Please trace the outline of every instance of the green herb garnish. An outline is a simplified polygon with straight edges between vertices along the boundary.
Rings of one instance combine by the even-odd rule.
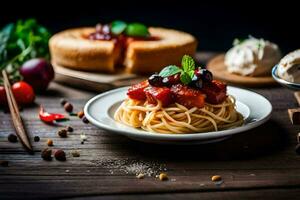
[[[113,21],[111,24],[111,31],[113,34],[118,35],[125,31],[126,27],[127,27],[127,23],[123,21],[115,20],[117,21]]]
[[[49,58],[48,41],[50,37],[50,34],[46,28],[38,24],[35,19],[29,19],[24,21],[20,20],[15,23],[7,24],[0,32],[0,70],[6,69],[9,74],[12,80],[16,80],[20,79],[19,73],[19,69],[22,64],[26,61],[30,59],[38,57]]]
[[[111,23],[111,30],[113,34],[118,35],[122,34],[123,33],[128,36],[139,37],[148,37],[150,34],[148,30],[148,27],[141,23],[131,23],[127,24],[126,22],[117,20]]]
[[[181,61],[182,68],[177,67],[179,66],[172,65],[168,66],[161,70],[161,71],[159,74],[160,76],[165,77],[171,76],[176,74],[179,73],[180,73],[180,79],[182,83],[186,85],[190,83],[191,82],[194,75],[195,65],[193,58],[187,55],[184,55],[182,58],[182,63]]]
[[[147,27],[144,25],[140,23],[130,23],[132,24],[128,24],[127,28],[125,30],[125,34],[129,36],[144,37],[148,37],[150,34]]]

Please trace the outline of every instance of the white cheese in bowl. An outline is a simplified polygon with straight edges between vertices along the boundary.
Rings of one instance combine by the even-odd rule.
[[[239,74],[243,76],[262,76],[270,74],[273,66],[278,63],[281,57],[281,53],[277,45],[263,39],[259,39],[252,37],[248,37],[250,38],[240,42],[234,42],[234,46],[226,53],[225,58],[225,64],[229,72]]]
[[[281,59],[278,65],[277,70],[277,75],[281,78],[287,81],[296,83],[300,83],[300,49],[298,49],[288,54]]]

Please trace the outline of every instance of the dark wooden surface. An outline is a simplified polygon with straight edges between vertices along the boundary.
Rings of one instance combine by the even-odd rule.
[[[38,118],[38,104],[42,104],[49,112],[64,112],[59,103],[59,99],[64,97],[74,104],[76,110],[82,109],[86,101],[97,93],[79,90],[52,83],[47,95],[39,95],[36,100],[37,105],[23,110],[22,115],[35,151],[35,155],[30,155],[24,151],[20,143],[8,143],[7,135],[14,132],[9,114],[0,111],[0,160],[9,160],[9,167],[0,167],[0,199],[46,199],[50,198],[101,199],[180,199],[184,198],[199,199],[297,199],[300,193],[300,157],[295,153],[296,135],[299,130],[299,126],[292,126],[288,118],[287,109],[298,106],[292,92],[284,88],[278,87],[253,89],[270,100],[274,109],[271,120],[264,125],[251,131],[239,134],[221,142],[196,146],[163,146],[146,144],[132,141],[124,137],[100,130],[89,124],[83,124],[78,118],[74,117],[67,123],[74,127],[75,131],[66,138],[59,138],[56,133],[59,128],[43,124]],[[138,163],[143,163],[152,168],[155,173],[166,170],[170,181],[161,182],[154,176],[143,179],[136,179],[135,174],[127,173],[125,168]],[[49,137],[55,141],[52,149],[63,148],[67,153],[67,162],[61,162],[54,160],[49,162],[41,160],[40,151],[46,147],[46,141]],[[221,185],[211,182],[210,177],[217,174],[221,175],[224,181]],[[84,144],[80,144],[79,133],[85,133],[89,139]],[[82,155],[78,158],[71,157],[70,151],[74,149],[78,149]],[[33,142],[33,137],[37,135],[41,137],[41,142]]]

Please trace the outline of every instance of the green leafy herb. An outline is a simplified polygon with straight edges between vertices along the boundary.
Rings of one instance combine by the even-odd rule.
[[[20,20],[15,23],[7,24],[0,32],[0,70],[6,69],[12,79],[20,79],[20,75],[18,73],[20,66],[26,61],[32,58],[40,57],[49,58],[48,41],[50,37],[50,34],[46,28],[38,24],[35,19],[29,19],[24,21]]]
[[[150,34],[147,27],[143,24],[139,23],[131,23],[129,24],[128,24],[125,30],[125,34],[129,36],[140,37],[148,37]]]
[[[184,71],[188,72],[195,69],[195,63],[192,57],[188,56],[189,55],[184,55],[182,59],[182,67]]]
[[[165,67],[159,74],[160,76],[165,77],[174,75],[182,71],[180,68],[174,65],[172,65]]]
[[[127,26],[127,23],[123,21],[115,20],[117,21],[113,21],[111,24],[111,30],[113,34],[118,35],[124,32]]]
[[[176,74],[179,73],[180,73],[180,79],[182,83],[187,85],[188,84],[191,82],[194,75],[195,65],[193,58],[187,55],[184,55],[182,59],[182,68],[176,67],[178,66],[172,65],[168,66],[161,70],[161,71],[159,74],[160,76],[165,77],[171,76]]]
[[[180,76],[180,79],[182,83],[186,85],[189,84],[192,80],[192,79],[188,73],[186,72],[182,72]]]

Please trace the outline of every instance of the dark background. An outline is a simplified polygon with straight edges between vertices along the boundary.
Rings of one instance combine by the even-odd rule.
[[[197,37],[199,41],[198,50],[215,51],[226,51],[231,45],[234,38],[245,38],[250,34],[256,37],[262,37],[278,44],[284,53],[300,48],[300,36],[299,32],[300,22],[300,10],[298,5],[289,1],[271,2],[267,3],[263,1],[238,1],[234,2],[228,1],[220,2],[213,0],[198,3],[189,0],[175,1],[168,0],[162,1],[114,1],[110,0],[102,1],[80,0],[82,1],[57,1],[45,1],[8,1],[5,6],[1,6],[0,19],[0,26],[21,18],[35,17],[41,23],[48,27],[53,33],[68,28],[78,26],[92,26],[99,22],[109,22],[116,19],[120,19],[131,22],[138,21],[153,26],[162,26],[182,30],[191,33]]]

